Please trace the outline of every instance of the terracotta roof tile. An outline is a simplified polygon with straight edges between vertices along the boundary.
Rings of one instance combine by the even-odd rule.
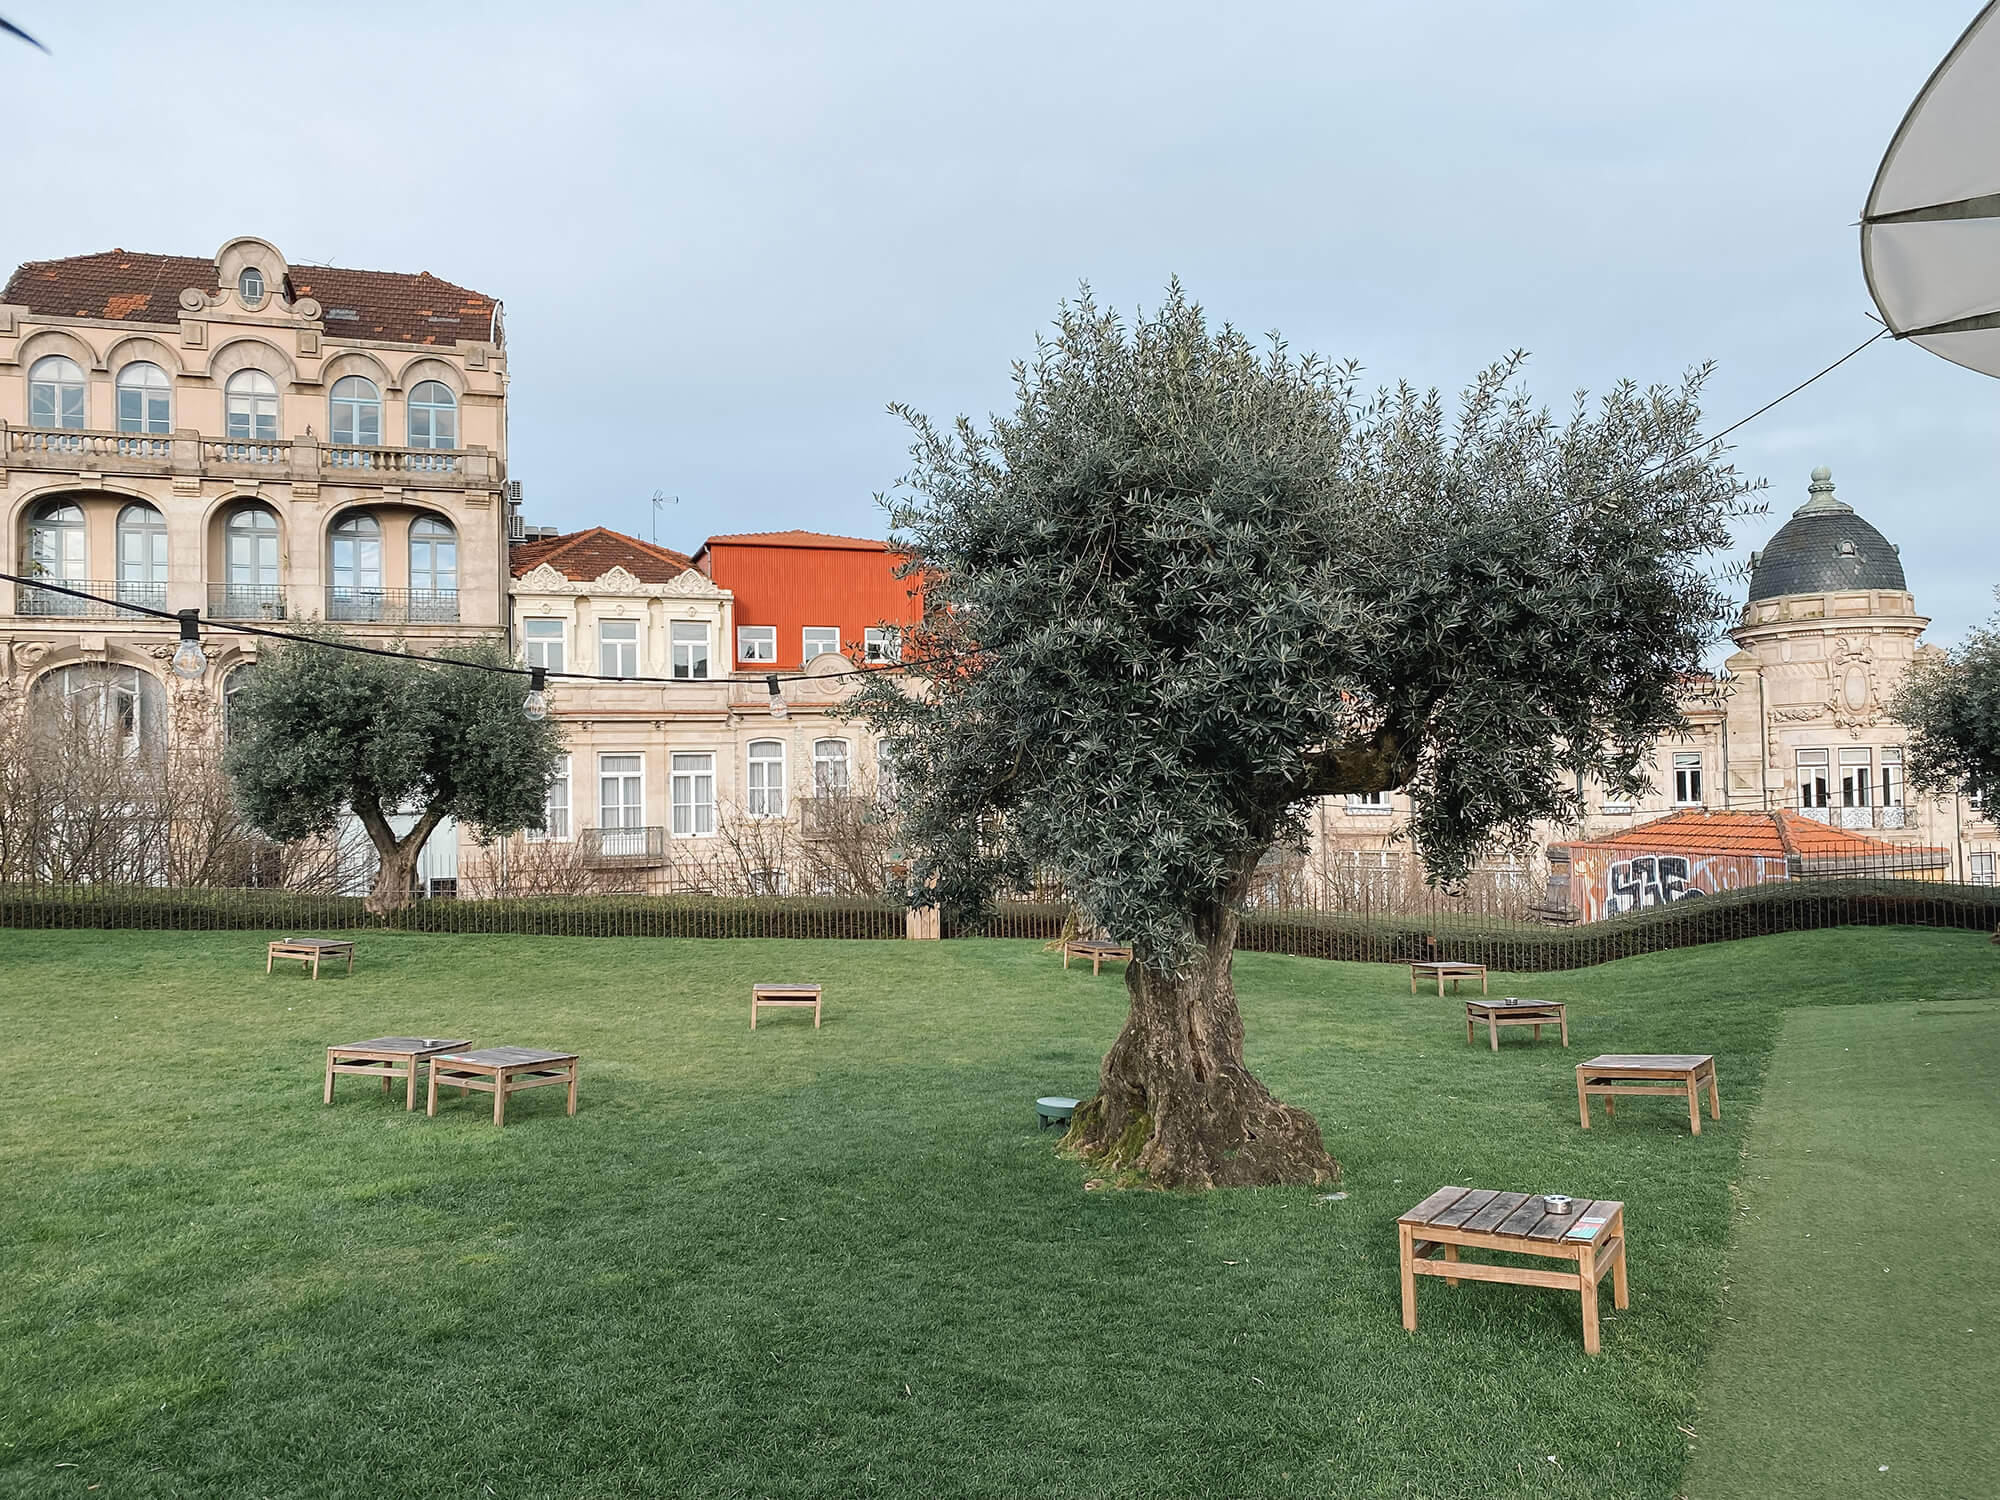
[[[326,337],[451,345],[461,338],[486,342],[491,336],[495,299],[430,275],[293,265],[288,274],[293,300],[310,296],[320,302]],[[180,322],[179,292],[188,287],[217,291],[216,268],[213,259],[115,251],[21,264],[10,276],[0,300],[42,315],[115,320],[170,326]]]
[[[510,549],[509,564],[513,576],[519,578],[544,563],[554,567],[571,581],[590,582],[617,565],[646,583],[666,583],[693,567],[689,558],[678,552],[602,527],[517,544]]]
[[[1663,853],[1764,855],[1778,858],[1793,853],[1806,860],[1873,861],[1896,864],[1942,852],[1929,846],[1918,848],[1895,844],[1788,811],[1774,813],[1685,809],[1600,838],[1569,842],[1569,849],[1620,848]]]

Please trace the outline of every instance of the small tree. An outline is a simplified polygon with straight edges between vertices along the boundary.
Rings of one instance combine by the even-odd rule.
[[[1310,1114],[1276,1100],[1246,1067],[1230,964],[1240,906],[1267,849],[1302,846],[1313,798],[1404,788],[1414,801],[1413,841],[1433,879],[1459,881],[1489,843],[1577,813],[1581,777],[1636,791],[1645,748],[1680,722],[1676,691],[1726,616],[1727,600],[1696,560],[1724,542],[1743,489],[1712,447],[1696,455],[1700,370],[1675,390],[1618,385],[1598,407],[1555,422],[1515,387],[1518,356],[1480,374],[1453,417],[1433,391],[1358,398],[1354,370],[1258,349],[1231,328],[1212,333],[1176,284],[1159,311],[1130,327],[1084,298],[1063,310],[1054,338],[1017,372],[1013,415],[944,432],[912,412],[915,465],[892,521],[926,587],[927,621],[907,646],[919,690],[878,679],[863,692],[861,709],[892,741],[914,884],[961,917],[976,915],[997,888],[1052,869],[1094,922],[1134,944],[1128,1019],[1066,1141],[1103,1165],[1190,1187],[1330,1179],[1338,1171]]]
[[[1985,626],[1974,629],[1956,650],[1921,653],[1905,675],[1891,708],[1892,715],[1908,727],[1908,776],[1914,787],[1944,797],[1959,792],[1982,795],[1989,807],[2000,806],[2000,614]]]
[[[368,900],[368,910],[384,915],[410,903],[418,855],[443,818],[454,817],[488,840],[542,825],[547,785],[559,767],[562,738],[553,720],[532,721],[523,714],[524,678],[466,666],[369,656],[306,640],[268,653],[233,702],[225,764],[250,822],[271,838],[287,841],[330,833],[344,809],[352,809],[379,855],[380,867]],[[469,664],[508,665],[497,646],[454,646],[454,657]],[[418,812],[415,826],[398,839],[388,819],[408,807]]]

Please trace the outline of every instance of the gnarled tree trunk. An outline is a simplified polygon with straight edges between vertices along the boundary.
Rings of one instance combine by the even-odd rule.
[[[1232,982],[1232,961],[1239,920],[1234,894],[1197,914],[1196,931],[1202,947],[1183,972],[1167,972],[1149,965],[1143,953],[1126,971],[1131,1003],[1126,1025],[1102,1064],[1099,1094],[1079,1108],[1064,1145],[1110,1171],[1138,1171],[1159,1187],[1185,1188],[1328,1183],[1339,1179],[1339,1164],[1327,1153],[1313,1115],[1277,1100],[1244,1065],[1243,1028]]]
[[[442,810],[427,809],[410,832],[398,841],[386,817],[375,804],[358,800],[353,807],[377,851],[380,865],[364,907],[375,916],[389,916],[413,903],[417,863],[425,843],[445,816]]]

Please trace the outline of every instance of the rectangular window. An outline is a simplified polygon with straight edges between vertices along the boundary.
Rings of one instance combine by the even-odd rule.
[[[1702,757],[1699,752],[1684,753],[1673,755],[1674,801],[1676,806],[1699,806],[1703,803]]]
[[[776,662],[776,626],[740,626],[737,630],[738,654],[740,662],[769,664]]]
[[[864,634],[864,659],[871,662],[895,663],[901,660],[901,631],[894,628],[868,628]]]
[[[559,673],[565,670],[564,663],[565,627],[563,621],[555,619],[528,619],[523,621],[523,641],[526,663],[532,667],[543,667],[549,671]]]
[[[599,756],[599,830],[635,829],[643,826],[643,755],[606,753]]]
[[[776,740],[758,740],[749,744],[746,792],[746,811],[752,817],[779,817],[785,813],[785,767],[783,742]]]
[[[883,803],[894,802],[898,791],[892,742],[885,739],[876,741],[875,751],[876,759],[876,801]]]
[[[814,743],[814,797],[835,797],[847,795],[850,783],[849,772],[849,753],[847,741],[838,739],[823,739]]]
[[[840,633],[837,627],[816,627],[808,626],[803,629],[803,643],[802,662],[810,662],[819,654],[838,654],[840,650]]]
[[[709,675],[709,656],[708,627],[704,622],[676,621],[670,624],[670,638],[672,658],[672,676],[677,679],[706,679]]]
[[[1381,791],[1374,791],[1364,793],[1350,794],[1347,798],[1347,809],[1350,814],[1364,815],[1387,814],[1392,812],[1388,793]]]
[[[1839,750],[1841,806],[1845,808],[1862,808],[1872,804],[1872,750],[1865,748]]]
[[[672,831],[675,836],[709,836],[715,832],[714,775],[714,756],[709,753],[674,753],[671,757],[671,785]]]
[[[1826,808],[1829,804],[1829,755],[1825,749],[1808,750],[1802,749],[1797,755],[1799,796],[1801,809]]]
[[[1992,851],[1975,851],[1969,855],[1969,867],[1970,884],[1991,886],[1996,883],[1996,854]]]
[[[1882,749],[1880,771],[1880,805],[1886,808],[1904,806],[1903,751],[1901,747],[1890,747]]]
[[[622,678],[637,677],[639,670],[638,621],[607,620],[599,623],[598,632],[600,647],[600,672],[603,676]]]
[[[566,756],[559,761],[559,768],[549,783],[545,794],[544,827],[540,830],[529,829],[527,836],[530,841],[567,840],[570,836],[570,759]]]

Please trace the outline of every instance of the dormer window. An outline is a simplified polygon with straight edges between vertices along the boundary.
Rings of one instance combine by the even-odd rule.
[[[264,280],[259,269],[253,266],[244,268],[239,274],[238,287],[240,297],[245,304],[253,304],[261,301],[265,294]]]

